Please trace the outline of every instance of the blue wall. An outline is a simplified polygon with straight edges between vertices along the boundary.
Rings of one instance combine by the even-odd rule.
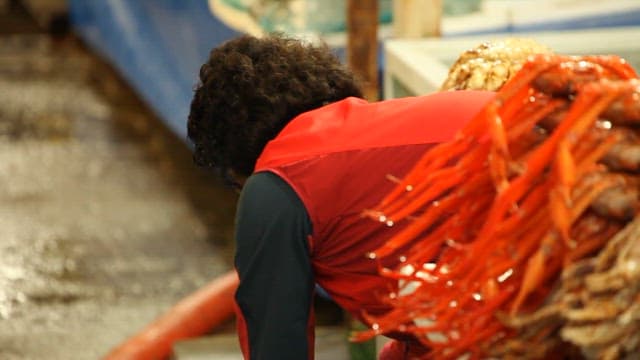
[[[177,135],[186,139],[186,122],[194,85],[196,84],[199,67],[206,59],[212,47],[238,34],[210,14],[206,0],[69,0],[72,22],[77,32],[89,45],[113,64],[142,97]]]

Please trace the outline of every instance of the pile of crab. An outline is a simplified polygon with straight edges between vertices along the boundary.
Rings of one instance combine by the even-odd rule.
[[[640,352],[640,218],[635,217],[640,206],[640,83],[634,70],[624,60],[614,56],[571,57],[554,55],[532,56],[515,76],[505,84],[490,103],[451,141],[432,147],[377,207],[364,213],[383,226],[401,226],[401,230],[382,247],[367,255],[375,262],[384,257],[397,257],[396,268],[380,268],[381,274],[399,280],[399,286],[382,297],[392,310],[383,316],[364,315],[372,329],[357,335],[356,340],[384,333],[408,333],[429,349],[424,358],[547,358],[551,357],[622,358]]]

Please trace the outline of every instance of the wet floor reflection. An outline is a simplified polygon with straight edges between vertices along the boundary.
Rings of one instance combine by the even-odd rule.
[[[83,50],[75,40],[53,41],[45,35],[5,35],[0,37],[0,359],[95,359],[147,323],[180,298],[231,267],[231,241],[235,194],[223,188],[217,178],[194,168],[185,145],[164,128],[110,69]]]

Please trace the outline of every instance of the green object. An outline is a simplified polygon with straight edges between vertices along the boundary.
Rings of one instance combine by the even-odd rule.
[[[364,342],[349,342],[349,352],[351,360],[376,360],[377,358],[376,339],[374,338]],[[357,320],[350,318],[349,321],[349,332],[346,336],[350,337],[351,333],[357,331],[361,331],[369,329],[363,324]]]
[[[237,10],[248,11],[250,3],[250,1],[244,0],[223,0],[222,2]]]
[[[443,0],[443,14],[446,16],[450,16],[463,15],[475,12],[480,10],[481,2],[480,0]]]
[[[267,32],[280,31],[287,33],[313,33],[326,34],[346,31],[346,22],[347,0],[306,0],[302,1],[282,0],[220,0],[223,4],[246,13],[250,16]],[[379,23],[388,25],[392,20],[392,0],[378,0],[379,6]]]

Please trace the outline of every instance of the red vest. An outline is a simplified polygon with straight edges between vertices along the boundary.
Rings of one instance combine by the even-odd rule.
[[[376,263],[364,257],[389,239],[399,226],[389,227],[361,216],[363,210],[372,208],[396,185],[386,178],[387,173],[402,178],[430,145],[448,140],[495,95],[489,92],[462,91],[438,93],[426,96],[390,100],[372,103],[356,98],[349,98],[300,115],[288,124],[275,139],[268,143],[256,165],[255,171],[270,171],[278,175],[292,187],[304,204],[311,220],[313,232],[309,242],[316,280],[340,306],[359,317],[361,310],[373,313],[387,310],[375,294],[389,291],[396,283],[378,275]],[[388,259],[393,264],[397,259]]]
[[[309,244],[316,280],[339,305],[359,318],[362,310],[372,313],[379,313],[386,310],[375,295],[390,291],[397,283],[378,275],[376,262],[368,259],[365,255],[383,244],[402,224],[389,228],[382,224],[361,216],[363,210],[373,208],[396,184],[386,179],[387,173],[402,178],[430,145],[448,140],[495,95],[489,92],[462,91],[438,93],[426,96],[390,100],[372,103],[356,98],[349,98],[303,114],[291,121],[274,140],[268,143],[256,165],[255,172],[269,171],[278,175],[292,187],[304,204],[311,220],[313,232],[309,239]],[[397,262],[396,258],[385,260],[390,265]]]

